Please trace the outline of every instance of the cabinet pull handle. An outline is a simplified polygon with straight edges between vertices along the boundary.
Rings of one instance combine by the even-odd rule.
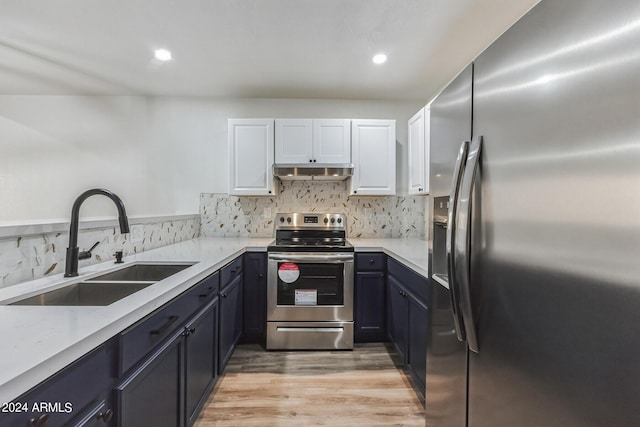
[[[369,262],[370,264],[374,264],[375,260],[374,259],[370,259]]]
[[[107,423],[112,419],[113,415],[113,410],[111,409],[107,409],[107,410],[98,414],[97,418],[101,420],[105,423]]]
[[[38,418],[31,418],[28,423],[28,427],[45,427],[48,423],[49,418],[49,414],[45,413]]]
[[[172,315],[174,316],[169,316],[168,321],[158,329],[152,330],[150,332],[151,335],[157,335],[161,334],[169,328],[178,318],[178,316]]]
[[[201,294],[200,293],[199,298],[204,298],[208,297],[215,292],[215,287],[208,287],[208,292],[203,294]]]

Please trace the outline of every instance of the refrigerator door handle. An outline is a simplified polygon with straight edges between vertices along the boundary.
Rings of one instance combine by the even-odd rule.
[[[456,269],[455,257],[456,221],[458,210],[458,202],[460,191],[460,186],[464,173],[466,160],[468,151],[469,141],[463,141],[460,147],[454,169],[453,174],[449,200],[446,236],[446,254],[448,279],[452,309],[456,334],[459,341],[465,341],[465,332],[463,322],[462,314],[459,309],[459,295],[458,286],[455,273]]]
[[[482,136],[477,136],[472,139],[468,154],[460,192],[460,199],[456,224],[457,232],[455,238],[454,254],[456,279],[459,285],[459,299],[469,350],[479,353],[479,348],[471,299],[471,293],[470,289],[471,275],[470,265],[471,261],[471,221],[472,197],[480,160],[482,144]]]

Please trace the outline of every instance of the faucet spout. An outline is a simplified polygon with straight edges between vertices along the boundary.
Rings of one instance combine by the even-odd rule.
[[[111,199],[117,207],[119,224],[121,233],[129,233],[129,225],[124,204],[120,198],[114,193],[104,189],[90,189],[78,196],[73,205],[72,209],[70,229],[69,242],[66,254],[66,260],[65,277],[73,277],[78,276],[78,263],[79,249],[77,245],[79,222],[79,213],[82,203],[89,197],[95,195],[103,195]]]

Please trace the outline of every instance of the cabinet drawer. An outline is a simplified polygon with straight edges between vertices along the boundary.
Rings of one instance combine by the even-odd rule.
[[[357,271],[385,271],[385,254],[381,253],[360,253],[356,255],[356,267]]]
[[[408,290],[419,300],[424,304],[427,305],[428,301],[428,283],[427,279],[401,264],[397,261],[389,257],[387,260],[387,272],[388,276],[392,276],[403,286]]]
[[[219,273],[216,272],[180,295],[165,305],[130,327],[120,334],[120,358],[119,375],[123,374],[138,362],[144,356],[179,327],[183,326],[188,319],[200,307],[217,296],[219,289]]]
[[[194,311],[198,309],[201,306],[210,301],[216,296],[218,295],[220,287],[220,274],[217,270],[215,273],[209,276],[184,293],[184,298],[189,299],[189,305],[192,306]]]
[[[110,382],[111,362],[107,348],[108,344],[104,344],[57,373],[35,388],[24,395],[14,400],[14,402],[27,403],[28,407],[27,412],[17,413],[0,413],[0,426],[19,426],[38,425],[59,426],[68,425],[73,417],[89,408],[99,400],[100,396],[106,394]]]
[[[242,255],[233,261],[228,264],[221,269],[220,284],[221,288],[223,288],[233,281],[233,279],[241,273],[242,269]]]

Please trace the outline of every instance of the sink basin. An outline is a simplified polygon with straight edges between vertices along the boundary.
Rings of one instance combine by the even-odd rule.
[[[162,280],[191,266],[194,263],[187,263],[185,264],[137,264],[127,267],[105,274],[85,280],[88,282],[103,281],[128,281],[154,282]]]
[[[9,304],[10,305],[56,306],[106,306],[143,289],[153,284],[194,265],[194,263],[168,264],[139,263],[88,279],[82,282],[71,284],[55,290],[41,293]]]
[[[121,282],[117,283],[111,282],[106,283],[93,281],[95,282],[80,282],[14,302],[9,305],[30,305],[53,306],[104,306],[109,305],[123,298],[141,290],[154,283],[149,283]]]

